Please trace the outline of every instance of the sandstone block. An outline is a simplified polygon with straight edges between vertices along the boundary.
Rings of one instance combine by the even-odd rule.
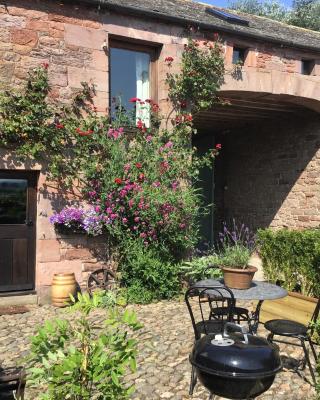
[[[37,44],[38,38],[38,37],[37,33],[29,29],[12,29],[11,32],[11,39],[13,43],[21,45],[27,45],[33,47]]]
[[[36,276],[36,286],[42,286],[51,285],[54,273],[75,273],[76,279],[79,284],[82,282],[81,260],[64,260],[66,261],[54,262],[49,262],[37,263]]]
[[[60,261],[60,245],[58,240],[54,239],[51,239],[47,240],[38,240],[37,243],[37,261],[40,262],[53,262]]]
[[[102,30],[98,30],[77,25],[65,24],[65,39],[66,43],[77,46],[84,47],[91,49],[101,50],[101,47],[107,36],[106,32]]]
[[[86,248],[83,248],[79,249],[68,249],[65,254],[65,259],[68,260],[73,260],[77,259],[84,260],[92,259],[93,257],[92,253]]]
[[[6,27],[23,28],[26,26],[26,21],[25,17],[15,16],[10,15],[6,14],[0,14],[0,28]]]
[[[107,72],[88,69],[82,69],[69,66],[68,69],[68,81],[70,86],[74,88],[82,88],[81,82],[90,82],[96,85],[96,89],[100,91],[107,92],[108,90],[108,77]]]

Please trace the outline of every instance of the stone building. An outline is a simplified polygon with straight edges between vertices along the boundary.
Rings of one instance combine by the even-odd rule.
[[[223,150],[217,161],[214,175],[203,176],[207,201],[215,203],[215,211],[202,225],[209,240],[221,221],[233,217],[254,228],[271,226],[275,227],[304,228],[318,226],[320,221],[320,118],[320,33],[294,27],[260,17],[225,13],[206,5],[185,0],[160,0],[156,2],[145,0],[7,0],[0,3],[0,81],[2,87],[17,87],[25,81],[28,70],[42,63],[48,63],[52,97],[67,101],[75,89],[80,88],[82,81],[91,81],[97,88],[96,106],[99,112],[105,112],[110,107],[110,98],[121,92],[125,98],[137,95],[157,100],[163,112],[168,111],[165,57],[172,56],[176,67],[186,39],[185,28],[190,25],[200,27],[201,37],[212,38],[217,31],[224,47],[225,63],[227,72],[221,94],[230,100],[231,104],[197,115],[196,124],[199,134],[193,139],[201,151],[217,143],[222,143]],[[11,154],[3,150],[1,159],[0,184],[9,191],[18,186],[24,202],[20,202],[23,220],[5,220],[0,226],[0,291],[5,293],[37,290],[37,294],[45,294],[51,282],[53,273],[74,271],[79,283],[83,284],[89,271],[99,266],[99,250],[103,251],[103,244],[97,240],[73,237],[58,237],[47,219],[54,211],[62,207],[67,194],[58,192],[46,184],[44,168],[40,165],[22,164]],[[240,63],[244,65],[240,68],[233,68]]]

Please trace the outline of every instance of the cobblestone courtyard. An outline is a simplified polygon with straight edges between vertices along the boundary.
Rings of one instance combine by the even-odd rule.
[[[165,399],[178,400],[189,399],[188,392],[190,377],[190,368],[188,356],[192,346],[193,336],[190,320],[184,302],[164,302],[143,306],[135,306],[139,319],[145,326],[138,332],[139,346],[138,371],[128,377],[129,381],[135,383],[136,391],[132,398],[138,400],[152,400]],[[51,306],[33,307],[28,313],[0,316],[0,343],[1,363],[4,367],[17,365],[22,357],[28,353],[29,343],[29,338],[35,331],[36,327],[46,319],[61,314],[63,310],[55,309]],[[301,372],[300,376],[291,369],[286,369],[278,374],[274,383],[270,390],[258,398],[262,400],[280,399],[285,400],[309,400],[314,399],[315,393],[311,383],[310,375],[307,369]],[[294,357],[302,358],[302,354],[299,347],[280,345],[287,366]],[[201,386],[197,384],[192,400],[208,400],[208,394]],[[37,400],[36,393],[27,387],[26,394],[26,400]],[[95,315],[95,320],[104,319],[100,312]],[[260,335],[265,335],[264,331],[260,328]]]

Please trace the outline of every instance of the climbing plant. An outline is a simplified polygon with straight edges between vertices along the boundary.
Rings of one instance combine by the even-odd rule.
[[[223,50],[217,33],[213,35],[213,40],[195,40],[189,37],[187,44],[184,45],[179,73],[173,73],[169,71],[167,74],[167,82],[169,86],[169,97],[177,110],[189,109],[193,113],[211,108],[216,104],[220,104],[221,100],[218,95],[219,90],[224,81],[224,75],[225,71],[223,54]],[[167,67],[171,68],[174,61],[172,57],[166,57]]]

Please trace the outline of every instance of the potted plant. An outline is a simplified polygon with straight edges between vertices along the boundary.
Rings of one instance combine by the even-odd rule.
[[[250,286],[254,275],[258,268],[249,265],[249,260],[255,248],[255,237],[243,223],[239,228],[233,219],[233,224],[230,230],[225,222],[223,225],[223,230],[219,235],[220,242],[219,246],[219,264],[223,273],[224,281],[225,285],[231,288],[240,289],[248,289]]]

